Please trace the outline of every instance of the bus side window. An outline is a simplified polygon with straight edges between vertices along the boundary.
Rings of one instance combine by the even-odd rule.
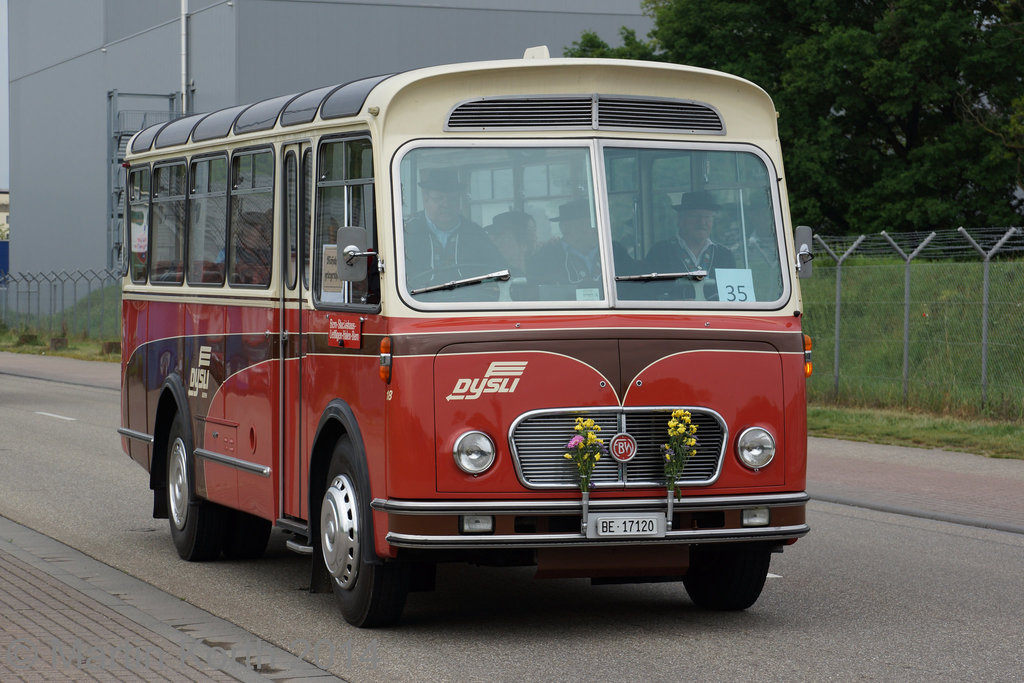
[[[129,232],[128,236],[129,254],[129,269],[132,282],[137,283],[145,283],[147,276],[149,232],[150,171],[148,167],[131,170],[129,185]]]
[[[180,284],[183,280],[185,219],[185,165],[183,162],[157,167],[154,171],[154,192],[152,210],[152,241],[150,245],[151,265],[150,276],[151,282],[163,284]]]
[[[296,156],[293,151],[289,151],[285,159],[284,170],[284,206],[283,210],[286,269],[286,288],[295,288],[300,247],[299,240],[299,214],[298,181]]]
[[[320,148],[317,185],[317,244],[315,252],[319,276],[318,295],[322,303],[362,306],[376,306],[380,301],[380,283],[376,257],[368,257],[366,279],[358,282],[341,282],[328,261],[332,263],[337,250],[346,246],[335,243],[338,227],[349,226],[362,227],[367,230],[367,250],[377,252],[372,145],[367,137],[326,141]]]
[[[273,222],[273,155],[269,150],[237,154],[232,160],[232,177],[228,271],[230,284],[237,285],[269,286],[272,274]]]
[[[187,280],[191,284],[223,284],[225,271],[224,257],[226,245],[226,217],[227,165],[224,157],[193,161],[190,185]]]
[[[313,185],[312,170],[312,151],[307,149],[303,151],[302,166],[303,181],[301,185],[302,195],[300,210],[300,221],[302,232],[301,237],[303,261],[302,270],[302,279],[304,288],[308,289],[310,285],[310,247],[312,212],[312,189]]]

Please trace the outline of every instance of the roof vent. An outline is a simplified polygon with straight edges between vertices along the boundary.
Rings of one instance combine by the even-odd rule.
[[[528,47],[524,52],[523,59],[550,59],[549,46],[543,45],[541,46]]]
[[[709,104],[685,100],[601,95],[551,95],[482,98],[460,103],[449,113],[446,130],[526,130],[540,128],[582,130],[650,130],[709,135],[725,135],[725,127],[720,112]]]

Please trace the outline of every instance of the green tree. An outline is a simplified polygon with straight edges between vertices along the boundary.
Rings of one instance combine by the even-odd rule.
[[[567,56],[615,57],[666,61],[717,69],[742,76],[765,88],[775,99],[786,163],[794,220],[828,232],[860,233],[969,226],[1019,225],[1024,210],[1024,88],[1021,65],[1024,61],[1024,9],[1020,0],[768,0],[756,3],[730,0],[645,0],[645,8],[655,25],[645,41],[623,28],[621,47],[611,48],[593,33],[586,33],[566,51]]]

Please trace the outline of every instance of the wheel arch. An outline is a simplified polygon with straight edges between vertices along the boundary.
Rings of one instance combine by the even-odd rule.
[[[166,378],[160,392],[154,422],[152,453],[150,468],[150,488],[154,493],[154,518],[167,518],[168,514],[165,490],[167,469],[166,456],[170,429],[176,414],[181,413],[183,417],[183,425],[190,442],[194,445],[192,430],[192,421],[188,406],[186,390],[179,376],[171,374]]]
[[[355,414],[347,403],[340,399],[335,399],[328,404],[321,417],[314,439],[310,458],[308,512],[310,538],[313,543],[319,543],[320,505],[324,494],[327,475],[334,447],[338,440],[346,437],[350,440],[354,456],[353,466],[358,481],[354,482],[357,487],[357,492],[368,504],[371,499],[371,490],[365,446]],[[381,563],[376,551],[373,517],[371,513],[359,529],[361,547],[374,550],[362,553],[362,562]]]

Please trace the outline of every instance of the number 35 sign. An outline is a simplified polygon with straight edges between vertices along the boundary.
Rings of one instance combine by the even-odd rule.
[[[750,269],[733,269],[717,268],[715,274],[719,302],[734,302],[743,303],[756,301]]]

